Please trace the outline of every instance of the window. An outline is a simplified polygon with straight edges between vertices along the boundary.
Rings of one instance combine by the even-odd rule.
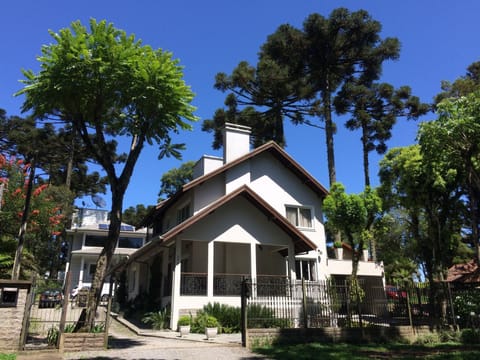
[[[315,260],[309,260],[303,259],[305,260],[296,260],[295,265],[296,269],[296,273],[297,279],[301,279],[303,278],[305,280],[312,281],[316,280],[316,275],[315,270],[316,266],[315,264]]]
[[[120,237],[119,240],[118,247],[121,248],[132,248],[137,249],[141,247],[143,242],[141,238],[124,237]]]
[[[90,264],[89,267],[89,276],[93,278],[94,275],[96,271],[96,264]]]
[[[188,204],[184,206],[177,211],[177,224],[179,224],[184,221],[188,218],[190,217],[190,204]]]
[[[17,304],[17,300],[19,288],[0,288],[0,307],[15,307]]]
[[[85,242],[85,246],[99,247],[103,247],[105,244],[106,237],[104,236],[86,235]]]
[[[312,221],[312,209],[308,207],[290,206],[286,206],[286,216],[289,222],[298,227],[303,228],[313,228]]]

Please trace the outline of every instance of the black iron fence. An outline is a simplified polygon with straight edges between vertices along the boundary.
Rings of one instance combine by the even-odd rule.
[[[384,286],[382,282],[362,281],[355,282],[347,281],[289,281],[282,279],[252,282],[246,279],[243,283],[243,318],[248,328],[277,327],[294,328],[388,326],[399,325],[447,325],[463,327],[479,327],[480,320],[480,284],[471,284],[467,286],[457,286],[447,283],[437,283],[432,286],[427,283],[419,283],[401,286]]]

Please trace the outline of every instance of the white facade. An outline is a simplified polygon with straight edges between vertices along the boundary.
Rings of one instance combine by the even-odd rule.
[[[71,278],[69,292],[77,285],[79,288],[91,286],[96,267],[96,263],[99,255],[103,247],[102,243],[107,237],[109,224],[108,211],[95,209],[77,209],[73,216],[71,229],[67,230],[67,234],[70,247],[70,259],[66,266],[66,270],[70,270]],[[135,231],[134,227],[126,224],[122,224],[122,230],[120,234],[120,238],[114,253],[113,263],[117,262],[132,254],[136,250],[144,245],[145,237],[145,229]],[[109,279],[105,279],[101,295],[109,293]]]
[[[199,310],[207,303],[219,302],[236,306],[240,306],[240,297],[229,287],[241,278],[282,277],[294,280],[302,277],[307,280],[322,280],[334,275],[351,274],[351,260],[335,260],[327,258],[327,246],[323,222],[322,203],[327,191],[309,174],[276,144],[268,143],[252,151],[249,150],[249,131],[244,127],[238,127],[227,124],[224,139],[224,164],[220,165],[219,159],[203,157],[195,169],[195,179],[186,185],[172,198],[159,205],[145,225],[153,229],[151,241],[143,248],[134,253],[129,261],[128,276],[136,285],[128,284],[130,300],[140,294],[141,289],[151,289],[153,284],[159,288],[151,296],[162,306],[171,305],[171,327],[174,328],[179,315]],[[361,261],[357,275],[383,277],[383,266],[371,262]],[[138,285],[135,276],[141,273],[142,280],[150,282]]]

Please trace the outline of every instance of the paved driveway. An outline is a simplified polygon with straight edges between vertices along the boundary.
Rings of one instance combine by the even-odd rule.
[[[111,349],[103,351],[93,351],[70,353],[64,354],[64,359],[87,359],[102,360],[110,359],[114,360],[133,359],[143,360],[158,359],[172,360],[175,359],[213,360],[220,359],[244,360],[249,359],[266,359],[263,357],[253,353],[247,349],[242,347],[237,343],[226,341],[213,343],[203,339],[204,335],[190,335],[185,339],[178,338],[177,333],[172,333],[170,337],[146,336],[145,335],[139,336],[124,327],[115,321],[112,321],[110,332],[114,339],[110,342]]]

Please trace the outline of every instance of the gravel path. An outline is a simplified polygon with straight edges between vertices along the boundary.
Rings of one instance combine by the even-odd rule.
[[[102,360],[110,359],[114,360],[133,359],[143,360],[158,359],[172,360],[181,359],[209,360],[224,359],[240,360],[255,359],[266,359],[260,355],[255,354],[237,344],[230,344],[214,343],[206,341],[194,341],[172,337],[168,338],[149,336],[139,336],[115,321],[112,321],[112,325],[110,328],[110,334],[114,337],[110,343],[111,349],[103,351],[92,351],[69,353],[64,353],[64,359],[87,359]]]

